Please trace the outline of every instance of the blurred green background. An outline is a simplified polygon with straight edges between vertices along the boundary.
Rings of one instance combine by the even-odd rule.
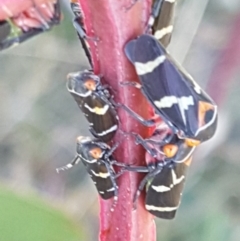
[[[98,234],[98,200],[95,188],[84,168],[80,165],[70,171],[57,174],[55,169],[69,162],[75,156],[75,141],[78,134],[89,135],[86,123],[76,104],[66,89],[66,75],[71,72],[89,68],[86,58],[71,23],[72,16],[69,9],[69,1],[62,1],[64,16],[62,24],[51,31],[34,38],[15,48],[0,53],[0,72],[1,76],[0,87],[0,182],[0,241],[28,241],[97,240]],[[194,161],[189,171],[181,206],[174,221],[157,220],[158,240],[171,241],[240,241],[240,112],[238,104],[240,100],[240,84],[239,80],[240,68],[240,0],[179,0],[176,13],[174,34],[169,50],[174,57],[181,62],[184,66],[218,103],[220,115],[218,132],[214,139],[201,146],[194,156]]]

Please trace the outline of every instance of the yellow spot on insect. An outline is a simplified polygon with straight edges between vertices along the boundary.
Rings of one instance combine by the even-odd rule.
[[[167,144],[163,147],[163,151],[166,156],[166,157],[170,158],[176,155],[176,154],[178,150],[178,146],[173,144]]]
[[[185,142],[187,146],[192,147],[198,146],[201,142],[202,141],[191,139],[185,139]]]
[[[99,115],[104,115],[107,111],[109,106],[107,105],[102,108],[96,107],[94,108],[94,112]]]

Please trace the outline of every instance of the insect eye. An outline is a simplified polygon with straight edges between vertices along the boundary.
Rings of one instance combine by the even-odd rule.
[[[93,148],[93,149],[89,151],[90,155],[95,159],[100,159],[102,156],[102,150],[101,149],[97,147],[98,148]]]
[[[185,142],[187,145],[187,146],[192,147],[198,146],[201,142],[198,140],[190,139],[186,139]]]
[[[96,84],[94,80],[90,79],[89,79],[85,81],[84,85],[86,88],[86,89],[94,91],[96,88]]]
[[[164,146],[163,147],[163,151],[166,156],[166,157],[170,158],[176,155],[176,154],[178,150],[178,146],[173,144],[168,144]]]

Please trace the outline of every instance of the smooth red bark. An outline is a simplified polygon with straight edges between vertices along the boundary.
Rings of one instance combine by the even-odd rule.
[[[128,106],[144,117],[148,118],[148,105],[145,99],[139,90],[131,87],[122,87],[119,82],[131,80],[138,81],[133,67],[124,55],[123,48],[127,41],[136,37],[142,33],[147,22],[149,15],[151,5],[151,1],[141,0],[129,10],[125,9],[132,4],[127,0],[118,1],[108,0],[79,0],[84,14],[84,21],[87,34],[89,37],[98,38],[98,41],[88,41],[90,45],[94,66],[94,73],[103,75],[105,80],[114,90],[115,100]],[[155,224],[152,216],[144,209],[143,196],[142,194],[138,201],[137,210],[133,211],[133,197],[137,189],[139,183],[143,176],[135,173],[125,173],[118,179],[119,189],[119,195],[117,205],[113,212],[110,211],[113,200],[108,201],[100,200],[100,241],[137,241],[141,240],[148,241],[154,241],[156,238]],[[145,160],[145,153],[143,149],[135,144],[134,140],[127,137],[114,154],[115,159],[121,162],[137,165],[146,165]],[[143,136],[146,136],[148,129],[144,127],[119,108],[118,112],[120,119],[120,128],[127,132],[133,131],[139,133]],[[118,132],[114,142],[120,141],[124,136]]]

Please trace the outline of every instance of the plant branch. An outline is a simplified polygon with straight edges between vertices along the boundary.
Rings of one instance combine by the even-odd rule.
[[[149,16],[152,1],[142,0],[136,3],[130,10],[126,10],[132,3],[128,0],[117,1],[109,0],[79,0],[84,16],[84,22],[87,36],[97,38],[97,41],[89,40],[93,62],[95,74],[101,74],[104,78],[105,82],[111,86],[116,93],[114,97],[116,102],[123,103],[131,108],[145,118],[149,118],[149,105],[139,90],[132,87],[124,87],[120,85],[120,82],[131,80],[138,81],[133,67],[127,59],[123,51],[124,45],[131,39],[135,38],[143,32]],[[137,209],[133,212],[133,198],[140,181],[144,175],[126,172],[118,179],[119,191],[118,203],[113,212],[110,211],[113,200],[105,201],[100,199],[100,241],[137,241],[141,240],[148,241],[154,241],[156,236],[155,225],[153,218],[145,209],[143,195],[140,196],[137,205]],[[114,154],[115,159],[121,162],[137,165],[146,165],[145,160],[145,152],[142,147],[136,145],[134,139],[126,138]],[[118,112],[120,120],[120,129],[127,132],[133,131],[139,134],[145,138],[149,130],[137,122],[119,107]],[[114,142],[122,141],[123,136],[119,131],[114,140]]]

